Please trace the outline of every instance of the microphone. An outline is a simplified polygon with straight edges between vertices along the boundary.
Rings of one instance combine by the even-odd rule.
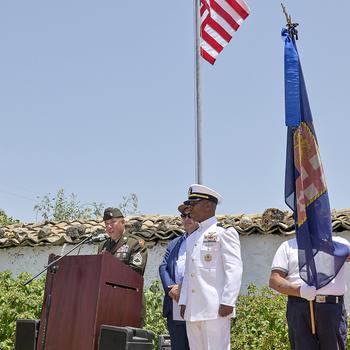
[[[101,233],[97,234],[99,235],[92,235],[94,236],[90,237],[89,242],[99,242],[103,241],[107,238],[106,235],[107,234]]]

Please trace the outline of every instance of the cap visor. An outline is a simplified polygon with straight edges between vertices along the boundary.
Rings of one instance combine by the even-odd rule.
[[[188,209],[188,205],[182,204],[178,206],[178,210],[180,213],[184,213],[184,211],[187,207]]]

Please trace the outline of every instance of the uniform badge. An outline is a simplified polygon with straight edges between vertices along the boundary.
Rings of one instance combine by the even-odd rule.
[[[192,192],[192,187],[189,187],[188,194],[189,197],[191,195],[193,191]]]
[[[211,243],[218,242],[218,236],[216,232],[209,232],[204,235],[204,243]]]
[[[117,253],[125,253],[129,251],[129,246],[126,244],[122,245],[117,251]]]
[[[210,262],[212,259],[212,255],[208,254],[205,254],[204,259],[206,262]]]
[[[142,256],[140,252],[138,252],[138,253],[134,255],[132,262],[132,264],[137,265],[135,266],[140,266],[142,263]]]

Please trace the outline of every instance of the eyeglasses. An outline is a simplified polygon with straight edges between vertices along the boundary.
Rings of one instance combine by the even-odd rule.
[[[186,214],[182,214],[181,215],[180,214],[181,218],[185,219],[186,218],[191,218],[191,217],[190,213]]]
[[[204,200],[199,200],[197,201],[193,201],[189,203],[189,206],[193,206],[191,207],[195,206],[203,201]]]

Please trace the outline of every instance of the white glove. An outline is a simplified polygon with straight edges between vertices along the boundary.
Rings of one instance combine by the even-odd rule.
[[[301,297],[306,299],[310,301],[314,300],[316,296],[317,292],[315,287],[314,286],[302,285],[300,288],[300,295]]]

